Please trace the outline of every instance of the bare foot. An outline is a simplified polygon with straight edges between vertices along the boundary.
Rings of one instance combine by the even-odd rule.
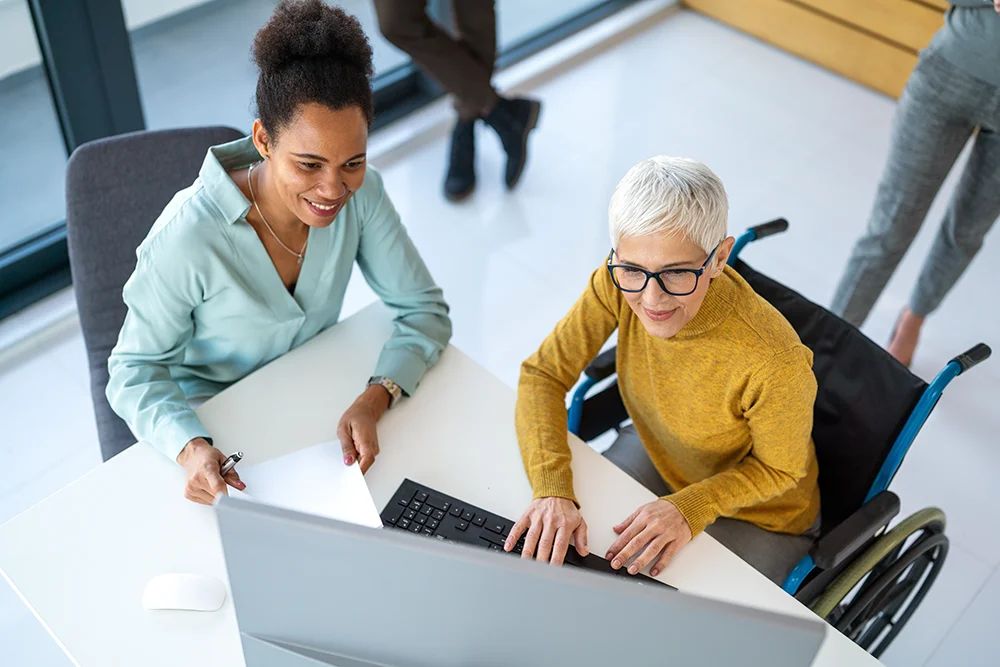
[[[887,349],[890,354],[901,363],[907,367],[911,365],[916,347],[919,339],[920,330],[926,318],[915,315],[909,308],[905,308],[898,319],[892,338]]]

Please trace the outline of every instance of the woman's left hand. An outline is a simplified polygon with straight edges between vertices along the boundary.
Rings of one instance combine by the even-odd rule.
[[[390,404],[390,396],[387,390],[379,385],[370,385],[356,400],[344,414],[338,426],[338,437],[341,442],[345,465],[352,465],[355,460],[359,461],[362,473],[366,472],[374,462],[379,452],[376,424]]]
[[[675,555],[693,538],[689,525],[674,504],[662,499],[658,499],[641,507],[613,529],[619,536],[609,549],[606,558],[612,561],[612,567],[617,570],[624,566],[633,556],[642,552],[628,568],[628,572],[634,575],[659,556],[651,571],[652,576],[658,575]]]

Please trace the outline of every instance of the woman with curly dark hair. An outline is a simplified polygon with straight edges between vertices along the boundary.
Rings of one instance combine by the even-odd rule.
[[[123,290],[128,313],[109,363],[108,401],[138,436],[187,468],[186,498],[208,504],[229,485],[244,488],[235,471],[220,475],[224,454],[212,446],[210,436],[191,407],[336,323],[355,260],[372,289],[397,311],[395,333],[387,340],[367,387],[341,419],[338,430],[347,466],[357,461],[365,472],[378,454],[376,421],[403,394],[413,393],[426,370],[436,362],[452,333],[447,304],[403,227],[377,172],[366,165],[366,145],[373,116],[371,47],[357,19],[318,0],[283,0],[254,40],[253,57],[260,72],[256,92],[257,115],[250,137],[210,148],[196,182],[173,197],[137,251],[137,267]]]

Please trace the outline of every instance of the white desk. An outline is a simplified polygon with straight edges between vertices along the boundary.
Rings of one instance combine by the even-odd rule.
[[[210,665],[214,667],[238,667],[244,664],[232,603],[215,613],[149,612],[140,607],[142,589],[153,575],[174,571],[210,574],[228,581],[212,508],[193,504],[182,498],[184,478],[181,468],[146,445],[134,446],[0,528],[0,571],[75,664],[83,667]],[[366,477],[378,507],[382,508],[405,476],[506,516],[516,519],[532,497],[516,443],[513,421],[515,393],[455,348],[449,348],[414,396],[387,413],[379,427],[381,455]],[[197,411],[223,451],[242,449],[249,465],[315,443],[335,439],[338,418],[360,391],[391,328],[389,311],[377,304],[343,322],[208,401]],[[688,545],[659,578],[691,593],[802,616],[812,613],[705,533]],[[613,541],[612,526],[654,496],[576,438],[571,439],[576,490],[588,525],[592,551],[602,554]],[[814,666],[821,667],[880,664],[831,628]]]

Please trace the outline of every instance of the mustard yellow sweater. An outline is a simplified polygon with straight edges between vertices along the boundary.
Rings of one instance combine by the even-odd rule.
[[[524,464],[536,497],[559,496],[575,501],[566,428],[566,394],[617,327],[618,331],[617,370],[622,399],[651,460],[668,486],[676,492],[665,498],[676,505],[696,535],[720,516],[745,520],[771,531],[800,534],[809,528],[819,514],[818,467],[811,435],[816,387],[811,355],[786,319],[729,267],[711,283],[700,311],[672,339],[658,339],[648,334],[602,266],[592,275],[587,289],[534,355],[522,364],[516,411],[516,426]]]

